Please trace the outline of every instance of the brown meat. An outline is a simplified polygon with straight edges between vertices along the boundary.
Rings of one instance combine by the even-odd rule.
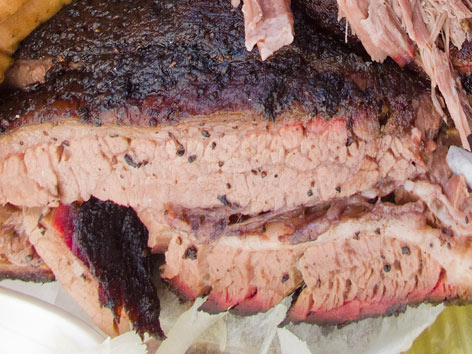
[[[12,67],[6,72],[5,77],[5,81],[4,85],[11,87],[20,89],[24,89],[28,86],[37,83],[45,83],[45,76],[48,70],[52,67],[53,63],[51,58],[48,59],[40,60],[20,60],[16,61]]]
[[[4,136],[0,139],[2,163],[0,182],[0,202],[33,207],[85,200],[92,196],[131,206],[139,213],[150,213],[166,224],[164,212],[169,202],[188,209],[209,209],[225,207],[226,213],[252,215],[271,210],[281,211],[375,188],[382,184],[414,178],[425,172],[419,157],[420,131],[411,128],[420,105],[409,104],[412,96],[417,103],[428,99],[428,91],[423,82],[413,79],[410,73],[390,65],[381,66],[365,62],[358,56],[352,55],[339,44],[313,32],[301,18],[297,25],[301,35],[292,46],[269,62],[262,62],[256,54],[246,53],[242,39],[243,23],[241,16],[226,16],[234,9],[225,1],[202,5],[182,1],[155,8],[151,1],[117,3],[110,7],[96,0],[92,5],[72,4],[24,42],[17,55],[19,59],[56,58],[42,85],[34,85],[23,93],[13,91],[1,97],[0,113]],[[138,20],[132,29],[116,28],[116,22],[100,14],[107,12],[134,13]],[[202,21],[196,29],[188,24],[188,18],[199,19],[203,10],[210,21]],[[100,31],[88,30],[82,19],[91,25],[100,24]],[[216,36],[206,36],[216,26],[222,27]],[[145,48],[139,42],[143,36],[149,39]],[[205,46],[206,51],[195,50],[196,44]],[[359,89],[356,82],[369,82]],[[178,36],[169,46],[169,36]],[[67,39],[73,30],[74,43]],[[298,180],[297,191],[290,187]],[[64,33],[59,38],[49,33]],[[108,52],[110,44],[117,49]]]
[[[295,39],[264,63],[257,54],[245,50],[243,17],[228,1],[182,0],[104,2],[96,0],[71,4],[27,39],[16,55],[18,60],[53,60],[42,82],[18,89],[5,88],[0,100],[0,205],[11,204],[24,210],[87,202],[92,197],[134,209],[149,232],[148,246],[158,253],[167,250],[163,276],[187,299],[210,293],[204,308],[215,312],[231,308],[243,314],[266,310],[303,286],[289,319],[339,323],[384,312],[392,306],[428,300],[459,298],[467,300],[471,281],[469,271],[469,211],[453,192],[461,184],[453,181],[444,161],[439,164],[447,171],[444,185],[450,185],[449,200],[428,163],[434,151],[447,148],[438,137],[441,119],[434,111],[428,84],[406,68],[387,63],[379,65],[351,52],[341,43],[317,32],[301,12],[295,14]],[[75,264],[82,271],[85,264],[73,256],[56,232],[42,239],[37,216],[29,225],[30,241],[66,288],[73,290],[78,276],[70,266],[64,272],[60,262]],[[389,289],[378,307],[371,288],[356,292],[365,282],[365,277],[337,261],[349,256],[341,251],[354,247],[353,259],[365,269],[374,269],[375,284]],[[415,265],[424,264],[428,268],[421,273],[417,268],[418,286],[405,281],[412,274],[393,271],[396,262],[409,262],[398,254],[398,247],[408,247]],[[343,287],[330,289],[323,304],[309,300],[319,296],[315,285],[328,274],[342,282]],[[325,246],[337,253],[326,261],[325,274],[312,265]],[[81,304],[86,307],[98,297],[95,283],[81,288],[88,296]],[[357,316],[350,316],[342,306],[344,297],[358,308]],[[392,268],[389,277],[384,276],[381,250]],[[440,277],[445,280],[443,293],[431,292]],[[96,316],[97,303],[93,304],[90,315]],[[356,228],[365,236],[356,241]],[[419,291],[410,298],[404,294]]]

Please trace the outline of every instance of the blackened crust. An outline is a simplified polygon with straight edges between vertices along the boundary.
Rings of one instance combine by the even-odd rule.
[[[410,101],[428,91],[428,85],[390,62],[380,66],[350,52],[343,42],[320,33],[301,11],[295,13],[295,41],[265,62],[261,61],[257,50],[248,53],[244,44],[244,29],[241,9],[234,9],[228,0],[105,1],[92,0],[76,2],[67,6],[50,21],[43,25],[24,41],[15,57],[26,59],[53,58],[55,64],[47,75],[45,84],[29,86],[27,93],[18,91],[0,94],[0,128],[3,133],[28,124],[56,121],[69,116],[79,116],[82,122],[97,125],[108,123],[138,126],[152,126],[164,123],[175,123],[193,115],[230,111],[250,111],[272,120],[296,108],[310,115],[350,117],[358,110],[367,110],[376,117],[394,117],[399,126],[408,126],[415,115]],[[102,112],[113,110],[114,114],[105,121]]]
[[[74,219],[74,239],[81,256],[89,266],[92,273],[99,281],[99,292],[101,304],[113,310],[116,317],[120,318],[120,312],[125,309],[136,331],[142,336],[146,333],[159,337],[164,337],[159,321],[160,305],[156,289],[152,281],[152,274],[154,267],[154,260],[147,247],[148,231],[131,208],[122,207],[110,202],[103,202],[93,198],[81,205]]]
[[[360,51],[363,49],[362,45],[355,35],[346,26],[346,21],[344,17],[339,21],[337,0],[292,0],[292,6],[303,11],[312,19],[315,26],[320,30],[338,39],[343,40],[345,39],[347,30],[348,45]]]

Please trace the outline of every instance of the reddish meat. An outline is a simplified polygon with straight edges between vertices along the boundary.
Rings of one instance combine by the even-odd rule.
[[[166,261],[162,275],[186,300],[209,294],[208,299],[201,308],[207,311],[218,312],[230,309],[238,313],[249,314],[267,310],[303,285],[289,314],[288,320],[296,322],[309,321],[325,324],[339,324],[386,313],[390,309],[426,301],[440,301],[456,298],[468,299],[472,286],[472,273],[469,267],[472,263],[470,246],[465,247],[460,240],[444,240],[443,230],[428,225],[424,205],[420,202],[396,206],[378,203],[371,211],[363,209],[362,213],[345,212],[331,222],[326,231],[317,234],[311,241],[294,244],[284,237],[287,230],[281,222],[267,223],[262,234],[260,230],[242,237],[228,236],[210,244],[201,244],[181,234],[175,235],[166,254]],[[471,227],[466,225],[465,234],[470,235]],[[311,228],[314,224],[307,224],[302,229]],[[423,187],[417,187],[419,192]]]
[[[53,226],[53,221],[54,213],[46,210],[32,209],[24,210],[24,220],[22,226],[29,237],[29,240],[41,258],[54,273],[55,277],[69,294],[77,303],[90,317],[103,332],[110,336],[115,336],[125,332],[129,331],[130,327],[128,318],[123,310],[120,317],[116,318],[110,309],[101,305],[99,301],[99,284],[96,278],[92,274],[89,269],[81,260],[76,257],[67,244],[64,239],[64,235]]]
[[[113,325],[125,300],[110,300],[100,289],[100,282],[109,284],[111,294],[121,293],[119,284],[135,284],[136,261],[122,245],[139,242],[137,255],[147,254],[141,238],[133,237],[123,220],[133,213],[133,230],[149,230],[148,246],[158,253],[167,251],[163,277],[187,299],[208,294],[204,309],[214,312],[230,309],[243,314],[266,310],[302,287],[290,316],[294,321],[319,319],[339,323],[380,313],[396,305],[449,298],[469,299],[470,275],[470,194],[460,199],[461,182],[453,179],[443,159],[432,169],[435,151],[447,149],[440,118],[434,111],[428,82],[407,69],[388,63],[379,65],[349,51],[342,43],[318,32],[300,10],[294,18],[295,39],[266,62],[245,50],[243,17],[228,1],[152,0],[108,2],[93,0],[69,5],[22,44],[16,58],[27,60],[54,59],[43,81],[19,90],[5,87],[0,98],[0,204],[14,204],[28,216],[32,208],[43,210],[65,204],[91,205],[91,216],[103,208],[108,218],[82,216],[83,244],[65,229],[71,214],[56,210],[56,229],[38,223],[39,215],[28,217],[31,243],[59,279],[98,322],[105,319],[105,328],[116,335]],[[360,270],[372,270],[377,289],[388,289],[378,299],[371,288],[365,288],[366,275],[341,262],[350,257]],[[403,276],[394,266],[425,264],[426,269],[413,268]],[[394,27],[385,29],[399,44],[403,39]],[[313,260],[327,254],[322,268]],[[411,259],[397,252],[407,246]],[[116,312],[101,308],[99,298]],[[418,284],[410,284],[411,274],[418,276]],[[330,288],[327,279],[336,280],[336,287]]]

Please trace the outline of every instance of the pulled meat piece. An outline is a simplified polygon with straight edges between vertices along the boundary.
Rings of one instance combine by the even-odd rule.
[[[373,60],[382,61],[388,56],[392,57],[399,65],[403,66],[414,58],[414,49],[413,45],[408,37],[401,27],[401,22],[397,19],[388,2],[375,0],[368,1],[362,0],[357,1],[347,0],[338,0],[339,12],[339,17],[346,17],[349,24],[354,32],[362,42],[367,51],[371,56]]]
[[[448,1],[388,0],[337,0],[339,11],[339,18],[346,18],[354,34],[358,37],[373,60],[383,62],[389,55],[402,67],[416,58],[419,64],[431,80],[433,101],[437,111],[443,114],[443,109],[435,93],[435,88],[438,87],[444,98],[447,107],[456,127],[460,134],[462,145],[470,151],[470,145],[467,139],[471,132],[469,125],[472,113],[468,103],[466,94],[457,75],[453,69],[448,50],[444,51],[439,49],[437,43],[438,38],[442,32],[444,39],[444,48],[449,48],[449,40],[459,49],[466,39],[466,32],[461,22],[472,17],[472,13],[464,0]],[[248,49],[252,48],[258,38],[256,34],[265,32],[255,30],[255,23],[263,23],[264,16],[263,12],[254,10],[255,6],[248,6],[247,11],[243,11],[245,16],[246,36],[246,42]],[[321,5],[318,0],[301,0],[296,2],[298,7],[306,7],[313,17],[313,12],[320,8],[324,10],[330,7],[330,1]],[[282,26],[274,31],[283,39],[285,31]],[[331,24],[338,33],[339,28]],[[249,3],[259,3],[255,0]],[[321,19],[322,27],[325,23]],[[263,60],[267,57],[264,53]],[[258,35],[263,38],[263,34]]]
[[[244,0],[244,2],[242,10],[244,14],[246,47],[250,52],[257,43],[257,45],[262,59],[265,60],[280,48],[291,43],[294,39],[293,26],[293,16],[290,8],[291,0]]]
[[[466,92],[463,90],[461,82],[457,74],[454,70],[447,54],[436,47],[426,46],[420,49],[422,66],[427,74],[431,77],[432,83],[432,88],[433,102],[436,102],[435,107],[440,113],[441,109],[440,104],[435,97],[434,89],[437,85],[444,98],[450,114],[454,122],[456,128],[459,132],[462,144],[465,149],[470,150],[470,144],[467,138],[471,133],[470,125],[471,109],[469,105]]]
[[[461,28],[460,24],[462,20],[472,17],[472,13],[461,0],[449,2],[443,1],[429,1],[392,0],[387,2],[380,0],[338,0],[340,15],[346,17],[353,30],[358,36],[373,59],[383,61],[387,55],[391,57],[400,65],[404,65],[415,57],[411,40],[419,47],[419,62],[426,73],[431,79],[433,100],[438,111],[442,112],[441,106],[435,96],[434,87],[438,87],[444,98],[450,114],[460,135],[462,144],[466,149],[471,150],[467,137],[471,133],[469,123],[471,116],[470,109],[467,104],[467,97],[456,74],[453,69],[449,55],[438,48],[435,41],[444,29],[446,39],[445,48],[449,47],[449,35],[456,46],[461,47],[465,39],[465,32]]]

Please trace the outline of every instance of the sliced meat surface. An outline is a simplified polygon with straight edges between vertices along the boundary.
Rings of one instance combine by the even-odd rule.
[[[308,320],[320,324],[341,324],[402,309],[405,305],[414,304],[428,300],[434,302],[465,295],[458,293],[458,289],[449,283],[448,290],[441,294],[436,294],[436,289],[442,285],[444,272],[439,262],[409,240],[405,240],[405,236],[413,236],[404,234],[402,219],[395,223],[390,223],[386,229],[374,228],[369,230],[363,229],[354,233],[354,237],[342,240],[323,242],[307,250],[298,262],[306,285],[297,296],[288,316],[289,320],[296,322]],[[422,229],[422,235],[434,239],[438,231],[416,225],[410,232],[418,232]],[[409,226],[417,221],[416,215],[409,214],[408,218]],[[464,290],[467,299],[470,288]]]
[[[28,236],[22,228],[23,219],[22,210],[8,205],[0,208],[0,279],[20,279],[25,281],[46,282],[54,280],[54,276],[50,269],[46,266],[29,241]]]
[[[129,320],[138,334],[142,336],[146,333],[159,338],[164,336],[159,323],[160,306],[153,280],[154,259],[147,247],[147,230],[131,209],[119,206],[110,202],[102,202],[93,198],[87,202],[70,206],[61,205],[44,215],[38,210],[27,210],[25,223],[31,241],[45,261],[49,265],[65,288],[86,311],[105,333],[114,336],[129,330]]]
[[[0,144],[3,148],[0,181],[0,201],[31,207],[52,205],[58,201],[69,203],[79,200],[87,200],[93,195],[104,200],[113,200],[120,205],[130,205],[136,210],[158,210],[162,219],[169,203],[192,209],[223,208],[227,217],[236,213],[256,215],[261,212],[290,210],[301,205],[311,205],[337,197],[346,197],[365,190],[376,189],[383,183],[397,183],[420,176],[426,172],[419,153],[420,133],[415,129],[401,137],[387,136],[370,137],[374,128],[365,120],[353,121],[353,130],[366,139],[352,141],[345,119],[338,119],[327,122],[319,117],[306,123],[271,124],[268,132],[265,124],[222,120],[220,124],[205,117],[191,123],[157,129],[131,131],[118,127],[84,127],[72,122],[61,125],[44,124],[6,136]],[[44,142],[38,144],[37,137],[45,134]],[[295,179],[299,185],[296,191],[292,187]],[[203,131],[208,132],[210,138],[204,137]],[[24,188],[16,188],[20,183]]]
[[[76,212],[70,206],[67,215],[59,215],[57,208],[54,220],[56,228],[62,229],[66,237],[71,236],[71,249],[76,255],[88,265],[92,273],[100,281],[99,298],[101,305],[111,309],[114,313],[115,319],[119,319],[121,312],[125,311],[132,323],[134,328],[143,338],[145,333],[157,337],[165,337],[159,322],[160,304],[153,281],[154,260],[147,247],[148,239],[148,231],[132,209],[119,206],[111,202],[103,202],[93,198],[79,206]],[[73,230],[67,228],[72,221]],[[67,235],[72,231],[72,235]]]
[[[453,287],[441,297],[436,298],[436,289],[442,285],[443,268],[429,255],[425,256],[420,248],[391,237],[379,237],[363,230],[362,235],[353,239],[323,244],[311,248],[305,252],[299,263],[306,285],[297,296],[288,316],[289,320],[294,322],[309,321],[324,325],[338,325],[382,314],[403,311],[406,305],[426,301],[441,301],[448,297],[454,298],[459,295]]]
[[[182,234],[176,234],[168,249],[162,275],[186,300],[209,294],[201,309],[212,312],[231,310],[237,313],[249,314],[267,310],[301,287],[286,320],[297,322],[308,321],[324,324],[341,324],[369,317],[383,314],[406,305],[427,301],[437,302],[456,298],[469,299],[471,286],[471,248],[451,238],[445,239],[444,231],[428,225],[424,206],[420,201],[398,206],[379,203],[369,213],[342,216],[312,241],[293,244],[281,238],[285,231],[282,226],[267,224],[264,234],[251,234],[244,237],[226,237],[210,244],[200,244]],[[314,227],[311,223],[306,228]]]
[[[119,206],[111,202],[103,202],[93,198],[79,205],[66,206],[62,205],[54,210],[53,221],[54,228],[62,235],[65,242],[74,255],[81,260],[90,271],[98,283],[98,300],[101,306],[107,308],[113,313],[115,326],[120,326],[122,316],[129,318],[135,330],[143,338],[145,333],[159,338],[164,336],[159,323],[160,304],[152,278],[154,263],[147,246],[148,233],[146,228],[140,221],[132,209]]]
[[[76,302],[90,317],[101,330],[108,335],[113,337],[130,330],[129,322],[125,312],[123,311],[120,318],[117,320],[109,309],[102,306],[99,301],[99,284],[85,264],[75,256],[65,241],[64,235],[53,226],[52,214],[43,216],[41,210],[34,209],[30,209],[25,213],[24,226],[30,241],[34,246],[41,258],[53,272],[57,281],[59,281],[68,293]]]
[[[95,0],[73,3],[25,40],[15,57],[20,60],[53,60],[41,82],[15,89],[6,87],[0,98],[0,205],[10,204],[26,212],[47,207],[55,210],[48,215],[27,217],[27,235],[40,256],[77,300],[110,333],[117,333],[116,322],[122,315],[135,321],[133,313],[118,312],[125,300],[113,301],[101,291],[113,274],[111,292],[125,291],[115,284],[125,265],[134,271],[135,263],[121,247],[136,240],[139,256],[147,256],[143,238],[154,252],[167,252],[163,277],[187,299],[209,294],[203,309],[214,312],[230,309],[239,313],[263,312],[303,286],[292,311],[291,320],[314,320],[343,307],[344,302],[327,298],[326,304],[311,303],[318,279],[326,275],[311,265],[324,245],[344,259],[343,249],[359,240],[358,259],[366,248],[369,257],[357,263],[365,269],[374,269],[378,287],[390,289],[377,307],[370,289],[354,293],[355,284],[365,284],[365,277],[349,267],[327,262],[326,271],[344,282],[342,287],[328,295],[343,298],[349,278],[348,302],[363,301],[357,316],[331,316],[334,323],[382,313],[394,305],[451,297],[467,300],[471,280],[470,269],[468,211],[454,192],[462,184],[446,173],[450,191],[446,196],[442,182],[433,181],[429,157],[437,150],[448,147],[438,139],[442,121],[433,108],[429,83],[407,69],[391,63],[377,64],[352,52],[341,43],[317,32],[302,12],[294,14],[295,39],[266,61],[245,49],[243,16],[226,0],[117,1],[109,3]],[[420,254],[428,269],[419,274],[419,286],[402,288],[383,274],[380,250],[390,250],[388,261],[392,271],[399,256],[398,247],[408,247],[412,255]],[[68,212],[60,223],[61,204],[92,209],[81,219]],[[83,244],[70,242],[63,226],[84,232]],[[443,293],[433,293],[429,284],[438,282],[438,269],[444,282]],[[132,213],[134,229],[130,232],[123,220]],[[157,302],[149,303],[151,318],[156,319]],[[121,237],[118,230],[135,233],[145,237]],[[111,260],[96,255],[109,248]],[[92,217],[102,209],[107,219]],[[366,237],[356,241],[355,228]],[[160,334],[155,321],[150,332]],[[406,293],[419,293],[409,299]]]

